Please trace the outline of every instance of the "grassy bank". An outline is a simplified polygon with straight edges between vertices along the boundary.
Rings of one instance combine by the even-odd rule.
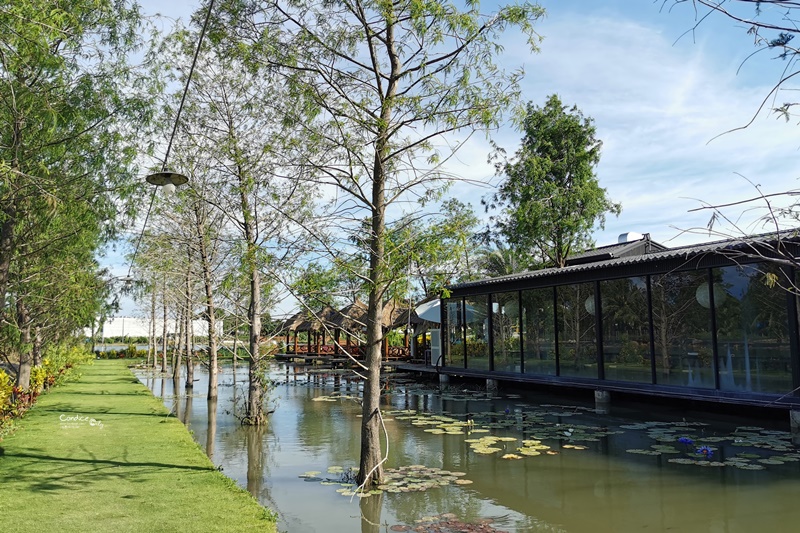
[[[108,360],[81,367],[82,378],[58,388],[41,397],[33,409],[19,422],[17,431],[0,443],[0,522],[2,531],[135,531],[277,531],[268,513],[245,491],[218,471],[191,438],[185,427],[133,376],[122,361]]]

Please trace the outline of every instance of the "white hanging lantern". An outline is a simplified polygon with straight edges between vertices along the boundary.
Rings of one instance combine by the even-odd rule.
[[[708,283],[704,281],[697,289],[695,295],[697,302],[703,307],[707,309],[711,307],[711,297]],[[716,283],[712,285],[714,293],[713,295],[714,299],[714,307],[717,308],[723,303],[727,296],[725,289],[719,284]]]

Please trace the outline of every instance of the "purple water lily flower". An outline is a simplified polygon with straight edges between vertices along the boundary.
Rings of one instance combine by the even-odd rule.
[[[683,437],[678,438],[678,442],[685,445],[691,445],[693,444],[693,440],[691,438],[683,436]]]
[[[703,458],[710,459],[713,455],[713,450],[708,446],[703,445],[698,448],[697,447],[696,453],[705,457]]]

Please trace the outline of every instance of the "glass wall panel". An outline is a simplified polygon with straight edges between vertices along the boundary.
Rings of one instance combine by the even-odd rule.
[[[718,351],[719,357],[720,389],[727,390],[780,393],[792,391],[791,356],[789,338],[787,298],[786,290],[779,286],[785,279],[779,268],[772,264],[763,263],[720,268],[713,271]]]
[[[556,342],[553,291],[552,287],[522,291],[522,331],[524,351],[524,373],[529,374],[535,374],[556,375]]]
[[[558,338],[560,375],[593,378],[598,378],[597,351],[595,331],[594,300],[594,283],[578,284],[557,287]]]
[[[492,319],[493,341],[494,370],[506,372],[521,372],[519,293],[515,291],[513,292],[501,293],[492,295]]]
[[[447,325],[445,342],[447,346],[447,350],[445,360],[445,366],[464,367],[463,308],[463,300],[459,299],[444,300],[446,315]]]
[[[489,346],[488,339],[489,335],[488,326],[488,297],[484,295],[479,296],[465,298],[466,336],[467,364],[467,368],[485,370],[489,370]]]
[[[657,370],[656,380],[659,384],[694,387],[713,388],[715,384],[714,379],[709,287],[706,270],[668,273],[651,277],[651,282],[655,345],[656,366]]]
[[[633,277],[623,279],[600,281],[602,316],[604,363],[605,379],[610,380],[630,381],[652,383],[649,323],[647,304],[647,286],[645,277]]]

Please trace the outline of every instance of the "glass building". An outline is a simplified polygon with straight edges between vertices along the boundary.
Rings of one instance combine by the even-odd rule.
[[[564,269],[551,268],[450,286],[449,297],[442,300],[442,328],[440,369],[443,373],[531,383],[541,383],[697,399],[789,407],[800,407],[800,357],[798,350],[797,278],[794,262],[800,248],[800,238],[790,234],[763,236],[669,249],[650,240],[648,236],[593,250],[572,258]]]

